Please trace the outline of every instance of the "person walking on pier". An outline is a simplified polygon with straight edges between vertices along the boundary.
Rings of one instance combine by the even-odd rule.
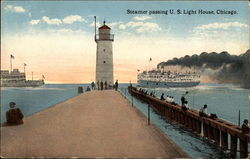
[[[105,81],[104,85],[105,87],[105,91],[107,88],[107,81]]]
[[[103,90],[103,82],[102,80],[100,84],[101,86],[101,90]]]
[[[92,90],[96,89],[95,88],[95,83],[93,82],[92,81],[91,86]]]
[[[115,85],[115,89],[117,92],[118,86],[118,80],[116,80]]]
[[[98,91],[100,88],[100,84],[98,79],[97,83]]]
[[[23,120],[22,120],[24,116],[23,115],[23,114],[19,108],[15,108],[16,103],[15,102],[11,102],[9,103],[10,109],[6,112],[7,124],[10,125],[16,125],[23,124]]]
[[[241,127],[242,131],[242,133],[245,133],[246,134],[250,132],[250,127],[247,119],[245,119]]]
[[[90,87],[88,85],[86,91],[91,91]]]

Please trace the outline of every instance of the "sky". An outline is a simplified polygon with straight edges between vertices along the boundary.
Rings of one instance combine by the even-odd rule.
[[[18,68],[23,71],[23,64],[27,63],[26,70],[27,78],[31,79],[32,71],[35,79],[40,79],[44,74],[46,83],[88,83],[95,80],[96,44],[94,40],[94,16],[97,16],[97,27],[103,25],[104,18],[114,35],[113,50],[114,72],[114,78],[120,82],[136,82],[137,69],[141,70],[151,69],[155,68],[158,63],[177,57],[181,57],[187,55],[199,54],[203,52],[218,52],[227,51],[231,54],[238,55],[244,53],[250,48],[249,44],[250,16],[250,6],[248,1],[183,1],[181,2],[173,1],[97,1],[93,2],[89,1],[1,1],[1,70],[10,70],[10,54],[14,55],[13,64],[13,68]],[[147,11],[147,14],[128,14],[127,10],[136,11]],[[217,14],[217,10],[231,11],[236,14]],[[214,14],[198,14],[198,10],[209,11],[214,11]],[[161,14],[149,14],[153,11],[161,11]],[[183,14],[189,11],[196,12],[196,14]],[[174,10],[174,14],[170,14],[168,10]],[[177,14],[178,8],[182,14]],[[167,10],[169,14],[162,14]],[[148,61],[152,58],[151,62]]]

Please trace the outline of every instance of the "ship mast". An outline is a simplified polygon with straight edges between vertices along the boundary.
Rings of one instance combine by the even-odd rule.
[[[10,72],[12,72],[12,59],[14,59],[14,57],[11,53],[10,58]]]
[[[27,65],[28,64],[24,63],[24,75],[25,73],[25,68]]]
[[[95,42],[96,40],[96,16],[94,16],[95,22]]]
[[[12,71],[12,57],[10,55],[10,74]]]

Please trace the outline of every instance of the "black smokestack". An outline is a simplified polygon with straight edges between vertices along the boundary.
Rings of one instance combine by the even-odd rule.
[[[220,53],[212,52],[211,53],[203,52],[199,55],[195,55],[197,54],[191,56],[187,55],[183,57],[179,58],[174,58],[165,62],[162,62],[157,65],[158,69],[160,67],[172,65],[178,65],[184,67],[194,67],[198,68],[203,72],[207,71],[206,70],[206,69],[210,69],[214,70],[214,73],[210,77],[222,83],[234,83],[239,84],[245,87],[246,88],[250,88],[250,49],[243,54],[236,56],[238,55],[230,55],[228,52],[224,51]]]

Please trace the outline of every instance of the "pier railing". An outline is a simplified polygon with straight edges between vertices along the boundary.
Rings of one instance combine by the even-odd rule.
[[[204,117],[200,117],[198,110],[189,109],[184,111],[180,105],[175,105],[159,99],[155,97],[141,93],[134,87],[128,87],[128,90],[131,95],[151,105],[151,107],[162,115],[166,117],[170,120],[177,122],[185,127],[189,129],[196,134],[205,137],[210,140],[214,142],[214,144],[220,148],[224,151],[229,150],[229,145],[228,136],[230,136],[230,157],[235,158],[237,153],[237,140],[241,141],[239,145],[240,145],[239,149],[241,158],[248,158],[248,145],[250,142],[250,135],[248,132],[247,134],[243,133],[240,127],[222,119],[216,118]]]

